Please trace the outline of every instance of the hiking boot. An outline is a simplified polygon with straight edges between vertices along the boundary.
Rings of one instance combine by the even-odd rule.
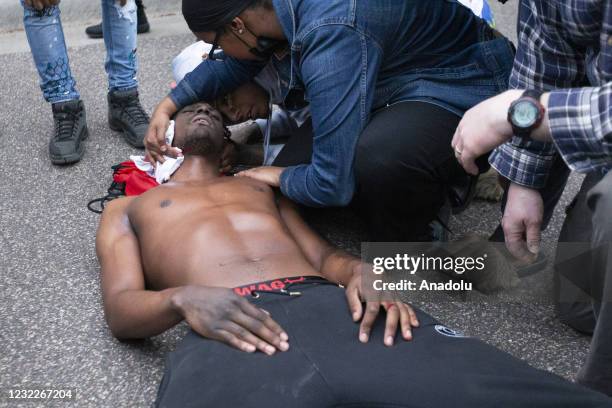
[[[139,100],[137,89],[123,91],[113,91],[108,93],[108,102],[109,106],[108,115],[109,126],[113,130],[122,132],[125,140],[131,145],[138,148],[143,148],[145,144],[143,140],[149,124],[149,117],[142,107]]]
[[[137,10],[137,34],[146,33],[150,31],[150,26],[147,17],[145,13],[145,8],[142,3],[142,0],[136,0]]]
[[[83,156],[85,148],[83,141],[88,137],[88,131],[86,123],[86,117],[84,105],[81,100],[73,100],[69,101],[52,104],[52,106],[55,128],[55,133],[49,143],[49,153],[52,164],[69,164],[78,162]]]
[[[144,9],[145,9],[143,5],[141,0],[136,0],[137,10],[137,34],[146,33],[150,31],[150,26],[146,15]],[[102,23],[101,23],[87,27],[85,31],[88,36],[95,39],[103,38],[103,32]]]

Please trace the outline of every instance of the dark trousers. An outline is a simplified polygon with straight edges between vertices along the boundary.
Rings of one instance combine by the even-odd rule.
[[[250,299],[254,304],[268,311],[289,335],[290,350],[270,356],[259,353],[248,354],[216,341],[206,339],[191,332],[167,359],[166,370],[159,389],[157,407],[267,407],[271,408],[386,407],[436,408],[441,407],[568,408],[611,407],[612,400],[547,372],[538,370],[504,352],[473,338],[467,338],[439,324],[435,319],[417,309],[420,324],[410,342],[397,338],[394,347],[383,346],[384,318],[377,318],[369,343],[363,344],[357,340],[359,326],[351,320],[343,289],[333,286],[300,285],[290,289],[301,292],[300,297],[261,293],[259,299]]]
[[[451,147],[452,137],[461,118],[445,109],[429,103],[417,102],[403,102],[385,108],[375,113],[359,139],[355,161],[358,189],[357,199],[359,207],[366,214],[372,241],[427,241],[431,239],[430,225],[444,204],[451,185],[464,184],[469,177],[458,163]]]
[[[373,114],[370,122],[360,136],[354,162],[357,181],[357,192],[353,205],[362,212],[367,221],[371,241],[427,241],[431,239],[430,225],[444,204],[451,185],[469,185],[469,177],[456,160],[450,144],[460,117],[437,105],[421,102],[402,102],[382,109]],[[312,125],[308,123],[292,136],[273,164],[281,166],[309,163],[312,150]]]
[[[555,265],[555,287],[558,315],[562,321],[579,331],[593,334],[589,355],[578,375],[578,381],[583,384],[612,396],[612,257],[609,253],[612,249],[612,172],[604,177],[599,171],[587,175],[579,192],[567,210],[567,215],[560,234]]]

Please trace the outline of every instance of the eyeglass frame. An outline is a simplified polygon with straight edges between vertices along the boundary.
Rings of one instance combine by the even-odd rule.
[[[212,60],[216,60],[215,53],[216,49],[221,49],[218,43],[220,35],[223,34],[224,28],[220,28],[216,30],[216,32],[215,37],[213,41],[212,47],[208,55],[208,59]]]

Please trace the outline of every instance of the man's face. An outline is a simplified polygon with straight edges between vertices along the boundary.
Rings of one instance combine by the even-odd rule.
[[[242,123],[250,119],[267,118],[269,113],[269,96],[265,90],[255,83],[250,82],[242,85],[232,92],[217,100],[216,106],[230,124]]]
[[[182,149],[184,155],[201,155],[220,154],[224,144],[225,129],[221,115],[217,110],[207,103],[200,102],[185,107],[178,112],[175,117],[175,134],[173,145]]]

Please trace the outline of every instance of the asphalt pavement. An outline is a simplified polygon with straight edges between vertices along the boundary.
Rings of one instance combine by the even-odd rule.
[[[99,216],[86,210],[87,201],[104,194],[111,180],[111,166],[138,152],[126,144],[107,124],[106,77],[103,67],[105,52],[102,42],[79,43],[78,36],[84,37],[82,23],[66,29],[70,50],[70,63],[86,107],[90,136],[86,144],[87,151],[81,163],[68,167],[57,167],[50,164],[46,148],[52,132],[51,108],[42,98],[31,56],[26,48],[16,47],[7,52],[8,43],[24,40],[24,32],[0,33],[0,77],[4,90],[0,95],[0,174],[4,174],[0,188],[0,390],[4,393],[11,388],[71,388],[76,390],[76,407],[148,406],[153,401],[163,371],[164,357],[186,330],[186,325],[180,325],[164,334],[145,341],[122,343],[111,336],[103,317],[94,242]],[[498,296],[471,302],[422,303],[424,309],[448,325],[489,342],[537,367],[573,379],[588,350],[589,338],[575,332],[557,321],[550,300],[550,270],[522,280],[513,298]],[[139,77],[141,101],[149,112],[166,93],[171,79],[170,60],[194,39],[175,16],[159,16],[153,23],[153,33],[139,36],[138,54],[140,61]],[[310,211],[308,219],[334,243],[356,253],[364,236],[360,220],[349,211]],[[466,232],[489,234],[499,222],[499,204],[476,202],[462,215],[453,219],[450,226],[457,236]],[[577,190],[581,177],[573,176],[543,240],[552,249],[563,219],[562,210]],[[496,5],[498,27],[505,33],[513,34],[516,2],[511,0],[502,10]],[[2,395],[0,406],[15,406]]]

